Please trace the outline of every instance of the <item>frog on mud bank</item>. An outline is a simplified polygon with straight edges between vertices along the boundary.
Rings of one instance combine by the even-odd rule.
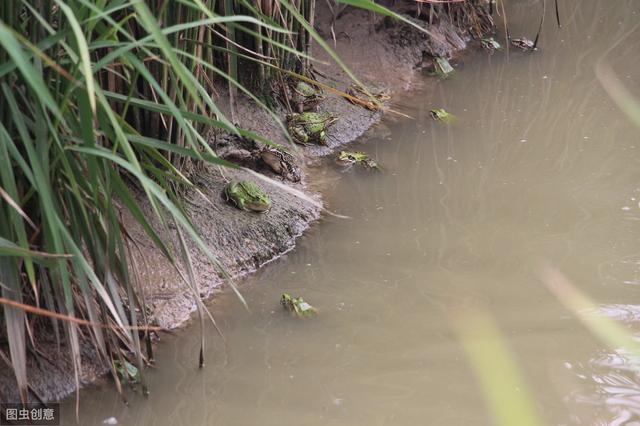
[[[300,169],[297,165],[294,157],[283,149],[273,146],[265,146],[260,152],[260,159],[275,173],[292,182],[299,182],[301,179],[301,174]]]
[[[324,98],[313,86],[303,81],[299,81],[292,90],[292,100],[299,114],[307,111],[315,111],[318,105]]]
[[[314,143],[326,145],[326,129],[337,120],[337,116],[329,112],[320,113],[310,112],[304,113],[294,113],[287,115],[287,119],[288,129],[295,142],[302,144]]]
[[[261,213],[268,211],[272,205],[269,196],[256,184],[250,181],[232,181],[225,187],[224,194],[227,201],[233,204],[239,209]]]

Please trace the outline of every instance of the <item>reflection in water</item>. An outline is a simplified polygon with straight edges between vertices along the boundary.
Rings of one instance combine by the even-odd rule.
[[[108,388],[93,388],[83,392],[82,424],[96,424],[113,415],[123,424],[319,425],[492,424],[482,395],[449,319],[459,308],[483,306],[492,312],[527,381],[543,418],[550,424],[629,424],[640,419],[637,374],[621,354],[605,348],[536,279],[533,265],[546,258],[600,305],[600,313],[619,320],[637,333],[639,263],[640,175],[638,168],[639,133],[607,96],[594,74],[595,63],[602,57],[640,98],[640,15],[640,0],[568,0],[560,2],[564,28],[558,31],[552,18],[546,21],[539,51],[532,54],[517,52],[478,53],[465,60],[454,77],[425,88],[402,106],[417,120],[391,123],[389,137],[376,138],[354,148],[367,151],[385,167],[386,173],[338,172],[327,166],[315,172],[327,182],[329,207],[353,219],[326,218],[286,257],[247,280],[243,292],[253,311],[248,315],[230,293],[215,300],[212,308],[226,337],[226,348],[210,330],[208,364],[202,372],[195,367],[199,335],[194,329],[163,340],[158,349],[158,371],[150,372],[151,397],[130,394],[128,407]],[[300,294],[321,311],[318,319],[296,322],[281,312],[278,303],[281,292]],[[509,2],[510,28],[514,34],[536,34],[537,20],[531,18],[531,6],[538,14],[539,2]],[[436,123],[428,117],[431,108],[444,108],[459,117],[455,124]]]

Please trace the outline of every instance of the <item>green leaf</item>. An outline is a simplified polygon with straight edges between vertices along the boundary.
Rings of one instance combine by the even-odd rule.
[[[63,118],[58,106],[44,82],[40,74],[29,62],[25,53],[13,35],[12,30],[0,20],[0,45],[2,45],[16,65],[24,79],[38,95],[38,100],[52,112],[59,119],[63,122]]]

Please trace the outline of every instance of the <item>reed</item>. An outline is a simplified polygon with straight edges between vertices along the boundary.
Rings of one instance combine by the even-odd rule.
[[[63,316],[47,316],[58,343],[68,348],[77,374],[80,368],[80,346],[92,341],[104,363],[112,366],[113,378],[118,382],[114,361],[128,358],[141,370],[151,355],[145,305],[141,299],[131,245],[122,216],[126,209],[174,266],[188,263],[184,240],[190,237],[213,262],[217,262],[186,216],[176,189],[192,185],[184,169],[189,161],[205,161],[230,166],[215,155],[202,136],[204,127],[213,127],[255,138],[259,137],[237,128],[219,109],[211,95],[220,83],[242,88],[235,77],[234,29],[245,25],[275,34],[286,33],[288,29],[239,14],[212,0],[165,1],[11,0],[0,3],[0,157],[3,165],[0,178],[0,277],[3,305],[2,334],[6,335],[9,357],[24,401],[28,399],[26,360],[30,336],[39,336],[22,305]],[[170,235],[173,224],[179,229],[181,245],[173,247],[160,236]],[[149,220],[138,201],[145,197],[155,217]],[[60,318],[82,319],[83,323]]]

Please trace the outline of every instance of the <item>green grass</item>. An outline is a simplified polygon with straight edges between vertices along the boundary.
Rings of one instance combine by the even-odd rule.
[[[121,216],[127,209],[171,263],[191,271],[185,239],[192,239],[216,266],[216,260],[185,214],[175,188],[192,185],[184,170],[190,161],[204,161],[230,166],[215,155],[202,136],[202,129],[213,127],[258,138],[235,127],[212,100],[212,82],[220,82],[246,90],[238,83],[233,49],[221,54],[219,31],[232,33],[234,28],[251,27],[274,34],[290,34],[288,28],[250,16],[223,13],[215,2],[199,0],[161,2],[123,1],[42,1],[37,8],[27,1],[13,0],[0,4],[0,88],[1,92],[0,151],[3,166],[0,175],[2,201],[0,219],[0,278],[4,310],[3,327],[22,399],[27,400],[26,357],[28,316],[21,304],[40,308],[49,318],[57,340],[70,350],[76,373],[80,366],[80,346],[88,340],[94,343],[102,360],[112,366],[113,378],[118,382],[113,360],[129,357],[141,371],[150,354],[140,348],[150,348],[148,332],[130,327],[146,324],[144,303],[140,300],[134,264],[130,261],[132,248]],[[170,224],[178,229],[179,247],[171,247],[163,236],[171,235]],[[140,195],[146,199],[153,214],[153,221],[139,206]],[[68,318],[81,318],[92,325],[86,328]],[[185,280],[198,295],[191,272]],[[289,46],[290,55],[300,46]]]

